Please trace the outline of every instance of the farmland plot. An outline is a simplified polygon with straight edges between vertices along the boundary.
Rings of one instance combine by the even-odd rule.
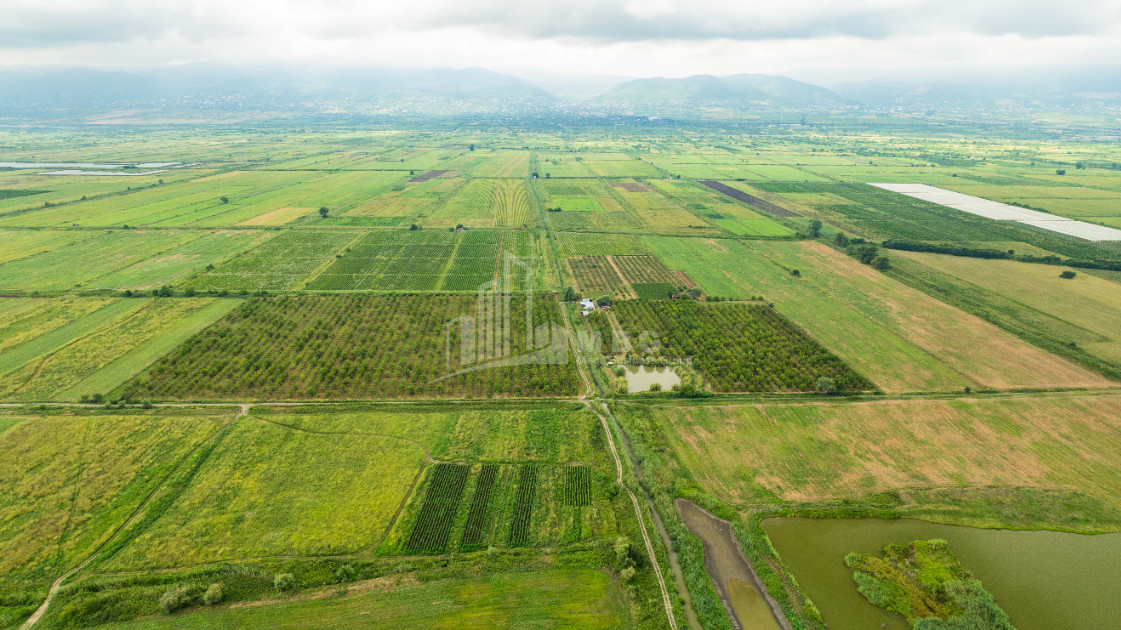
[[[710,295],[741,298],[761,296],[774,302],[778,311],[793,319],[824,345],[885,391],[923,391],[983,387],[999,389],[1038,387],[1108,387],[1108,381],[1065,360],[1052,356],[973,316],[960,311],[901,284],[840,253],[820,244],[719,241],[652,237],[647,239],[670,268],[684,269]]]
[[[60,242],[59,247],[0,264],[0,289],[15,290],[59,290],[72,288],[113,273],[160,254],[171,254],[180,246],[186,245],[203,236],[203,232],[163,232],[132,230],[99,233],[93,237],[66,244]]]
[[[327,263],[335,253],[362,234],[319,230],[285,231],[261,245],[213,269],[187,280],[183,287],[204,291],[248,291],[297,289],[315,271]]]
[[[144,290],[177,283],[195,273],[203,270],[205,266],[214,264],[246,250],[257,246],[272,237],[274,233],[245,230],[224,230],[203,233],[200,237],[175,248],[91,281],[86,285],[93,288]]]
[[[642,343],[643,336],[654,332],[651,354],[676,360],[689,360],[715,391],[813,391],[819,378],[832,378],[840,390],[869,390],[874,387],[868,380],[856,373],[770,307],[762,304],[699,304],[691,300],[616,302],[612,309],[621,329],[633,340]]]
[[[77,241],[84,240],[92,237],[95,233],[75,230],[71,231],[61,230],[57,231],[37,230],[33,231],[11,230],[0,230],[0,265],[15,260],[69,245]]]
[[[170,504],[156,504],[147,526],[131,533],[129,541],[106,564],[116,570],[169,567],[265,555],[299,554],[304,555],[352,553],[377,544],[409,490],[426,457],[425,449],[409,438],[410,430],[393,417],[368,417],[363,425],[351,417],[324,421],[314,416],[293,419],[290,415],[265,415],[240,417],[195,470],[184,470],[174,485],[179,493]]]
[[[1079,490],[1118,509],[1121,505],[1121,433],[1113,420],[1121,410],[1121,400],[1116,396],[1061,394],[1036,397],[977,400],[909,400],[866,402],[854,404],[722,405],[695,407],[654,407],[650,412],[670,437],[679,459],[707,490],[729,502],[744,503],[769,500],[810,501],[869,495],[881,491],[959,486],[988,488],[1008,485]]]
[[[471,169],[472,174],[478,177],[519,178],[525,178],[528,174],[530,151],[506,151],[497,151],[485,155],[482,163]]]
[[[1064,321],[1081,330],[1070,332],[1078,337],[1074,341],[1087,352],[1116,363],[1121,360],[1121,285],[1082,272],[1070,280],[1058,277],[1061,268],[1006,260],[988,260],[913,252],[898,252],[898,254],[961,280],[1010,299],[1022,306]]]
[[[0,607],[0,623],[9,628],[36,609],[50,582],[96,550],[180,460],[233,416],[227,409],[170,414],[88,413],[31,416],[0,415],[0,596],[6,603]],[[7,604],[21,600],[29,592],[36,594],[25,605]]]
[[[477,315],[475,296],[285,297],[251,300],[169,355],[124,390],[134,398],[211,399],[357,399],[375,397],[520,395],[524,396],[570,395],[576,392],[578,381],[571,357],[565,357],[566,339],[543,336],[527,344],[525,299],[512,299],[508,339],[488,338],[481,329],[475,337],[459,332],[459,326],[451,326],[454,342],[448,355],[448,326],[461,317]],[[451,375],[454,371],[504,356],[515,357],[533,351],[558,362],[503,365]],[[562,323],[556,298],[536,296],[533,303],[533,326]]]
[[[431,452],[438,462],[430,465],[399,521],[381,546],[380,553],[441,553],[456,548],[466,551],[486,546],[509,547],[565,544],[584,540],[609,538],[618,532],[616,509],[628,508],[608,491],[613,463],[606,451],[602,428],[597,419],[581,408],[524,410],[513,407],[499,411],[472,410],[460,413],[453,432]]]
[[[566,258],[566,263],[572,274],[577,291],[584,295],[593,299],[602,295],[612,295],[621,299],[633,297],[632,292],[617,270],[610,257],[604,256],[589,256],[583,257],[578,256]]]
[[[238,300],[192,299],[115,300],[66,324],[42,332],[10,347],[0,362],[0,398],[12,400],[77,400],[80,396],[109,392],[141,371],[175,346],[232,310]]]

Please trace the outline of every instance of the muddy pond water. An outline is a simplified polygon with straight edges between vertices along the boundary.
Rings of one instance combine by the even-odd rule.
[[[778,619],[782,616],[777,606],[763,596],[763,585],[743,554],[728,522],[718,518],[685,499],[677,498],[675,506],[686,525],[703,542],[706,569],[728,613],[733,630],[782,630],[790,625],[784,621],[780,626]]]
[[[681,378],[672,367],[662,366],[626,366],[625,376],[629,392],[637,392],[648,391],[653,383],[658,383],[664,391],[669,391],[673,385],[681,384]]]
[[[903,618],[872,606],[858,591],[843,558],[849,552],[878,553],[888,544],[904,544],[919,539],[945,538],[963,565],[992,593],[1018,630],[1037,630],[1121,628],[1121,534],[1083,535],[1057,532],[994,530],[945,525],[916,520],[775,518],[763,522],[764,529],[781,558],[818,609],[831,630],[874,630],[881,627],[907,629]]]

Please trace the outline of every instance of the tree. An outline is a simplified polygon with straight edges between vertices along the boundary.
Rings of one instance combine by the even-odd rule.
[[[416,224],[414,223],[410,225],[410,231],[414,231],[420,229],[420,227]]]
[[[229,198],[225,196],[221,196],[219,199],[222,204],[225,204],[229,203]]]
[[[609,295],[604,295],[596,299],[596,305],[601,307],[604,306],[611,306],[613,298]]]
[[[1060,274],[1060,278],[1067,279],[1072,279],[1076,277],[1076,272],[1069,270],[1065,270]]]
[[[845,234],[841,232],[837,232],[834,240],[837,245],[841,247],[846,247],[850,244],[850,240]]]
[[[326,218],[328,216],[329,210],[327,207],[320,207],[318,212],[322,218]]]
[[[820,393],[827,394],[831,394],[835,392],[837,388],[836,382],[833,378],[823,376],[818,378],[816,382],[816,388]]]
[[[819,238],[822,226],[822,222],[816,219],[810,221],[808,227],[809,233],[812,238]]]
[[[563,293],[563,300],[567,302],[572,302],[577,300],[578,296],[575,290],[572,286],[565,286]]]
[[[1064,169],[1057,169],[1056,172],[1057,175],[1064,175],[1066,174],[1066,170]]]
[[[473,151],[475,150],[475,146],[474,144],[470,144],[469,147],[469,151]]]
[[[890,267],[890,262],[888,258],[883,256],[877,256],[872,263],[872,267],[880,271],[887,271]]]

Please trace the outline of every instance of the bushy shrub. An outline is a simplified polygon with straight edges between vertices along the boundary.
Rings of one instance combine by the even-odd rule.
[[[173,587],[164,593],[159,600],[160,609],[166,614],[171,614],[194,603],[196,596],[190,587],[180,585]]]
[[[278,592],[283,592],[291,590],[295,585],[295,579],[292,573],[280,573],[275,576],[273,581],[274,587]]]
[[[202,597],[202,602],[207,606],[212,606],[222,601],[224,595],[222,583],[213,583],[206,590]]]

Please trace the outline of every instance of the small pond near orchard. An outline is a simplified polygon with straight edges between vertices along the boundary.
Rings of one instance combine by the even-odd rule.
[[[774,518],[764,521],[763,527],[780,557],[818,609],[831,630],[872,630],[882,627],[907,629],[903,618],[873,606],[857,590],[850,571],[842,558],[850,552],[879,554],[887,544],[905,544],[918,539],[945,539],[964,567],[992,593],[1018,630],[1046,630],[1121,627],[1121,534],[1085,535],[1047,531],[1019,531],[984,529],[939,524],[916,520]]]
[[[672,386],[681,383],[681,379],[676,372],[673,367],[663,366],[626,366],[626,372],[625,376],[629,392],[635,392],[648,391],[653,383],[659,383],[664,391],[670,390]]]

